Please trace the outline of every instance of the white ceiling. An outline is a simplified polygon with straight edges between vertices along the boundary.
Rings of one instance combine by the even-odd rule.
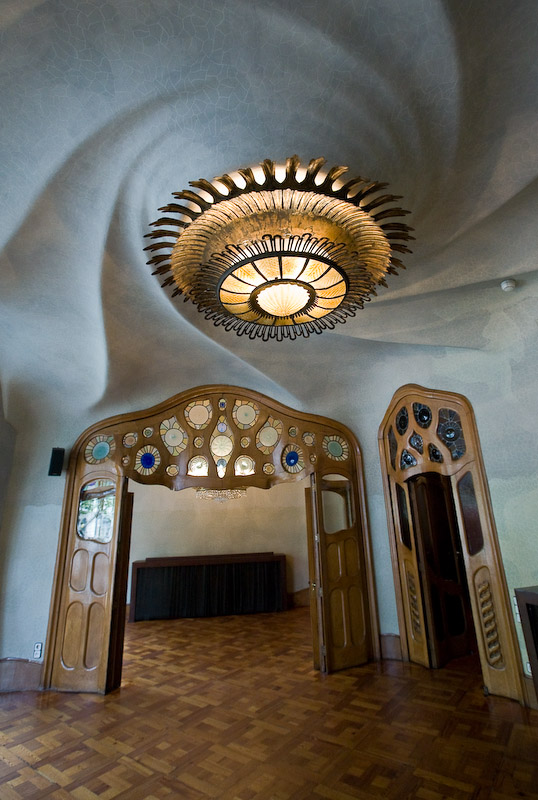
[[[117,408],[140,407],[197,384],[223,381],[252,387],[296,405],[306,401],[320,376],[333,381],[339,359],[373,356],[404,345],[494,350],[508,337],[520,335],[522,321],[535,329],[538,237],[538,62],[537,55],[538,5],[535,0],[445,0],[194,0],[91,0],[2,0],[0,18],[2,57],[0,70],[2,225],[0,377],[6,416],[15,426],[36,405],[97,418]],[[347,164],[351,173],[386,182],[412,214],[405,220],[415,228],[414,254],[403,257],[408,271],[395,278],[358,316],[331,332],[296,343],[254,342],[214,327],[191,305],[170,298],[146,265],[144,235],[162,207],[191,180],[217,175],[270,158],[280,162],[296,152],[304,162],[322,154],[330,164]],[[512,275],[519,283],[515,292],[502,293],[499,281]]]

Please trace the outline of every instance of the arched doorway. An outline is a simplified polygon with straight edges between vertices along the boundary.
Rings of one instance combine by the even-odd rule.
[[[524,702],[520,657],[475,420],[471,405],[465,397],[453,393],[431,390],[412,384],[402,387],[395,393],[379,429],[379,441],[403,658],[430,667],[438,667],[478,646],[485,690]]]
[[[192,486],[208,492],[231,492],[250,486],[267,489],[284,481],[296,481],[310,476],[307,515],[310,533],[311,608],[314,619],[314,662],[324,671],[350,667],[379,656],[379,641],[372,559],[366,518],[361,456],[358,443],[349,429],[327,418],[297,412],[258,393],[236,387],[220,385],[197,388],[175,396],[150,409],[109,418],[90,427],[79,437],[72,450],[66,486],[44,670],[43,687],[67,691],[105,692],[119,686],[132,502],[127,480],[148,484],[160,484],[177,491]],[[343,509],[334,514],[334,497]]]

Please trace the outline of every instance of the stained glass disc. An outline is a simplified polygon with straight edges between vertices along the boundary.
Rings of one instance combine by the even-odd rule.
[[[108,436],[101,434],[91,438],[87,444],[84,451],[84,457],[87,463],[92,464],[100,463],[113,455],[115,451],[115,441],[112,435]]]
[[[237,458],[234,465],[234,469],[235,475],[251,475],[255,473],[255,464],[254,460],[250,456],[242,455]]]
[[[302,451],[296,444],[290,444],[285,447],[282,453],[282,457],[281,459],[282,465],[287,472],[294,474],[300,472],[305,467]]]
[[[236,399],[232,413],[233,418],[237,426],[243,429],[252,427],[256,422],[259,415],[259,407],[251,401],[244,401]]]
[[[100,461],[106,459],[110,452],[110,444],[106,441],[100,441],[93,447],[92,454],[96,461]]]
[[[201,401],[193,401],[185,408],[184,413],[187,422],[193,427],[199,429],[205,428],[210,422],[212,415],[212,408],[209,400],[205,400]]]
[[[208,463],[206,458],[202,456],[194,456],[189,462],[188,467],[187,474],[193,476],[208,476]]]
[[[347,459],[349,454],[349,448],[347,443],[343,437],[336,435],[327,436],[327,434],[323,439],[322,446],[325,453],[333,460],[342,461]]]
[[[223,435],[218,435],[212,440],[210,445],[211,451],[214,455],[219,456],[226,456],[230,454],[233,448],[233,442],[231,438],[227,436]]]
[[[277,443],[279,436],[278,431],[273,427],[269,426],[262,429],[259,434],[259,440],[264,446],[269,447],[273,446]]]
[[[138,434],[135,432],[128,432],[123,438],[123,446],[130,448],[137,444],[138,438]]]
[[[161,463],[161,457],[157,448],[151,445],[146,445],[139,449],[136,454],[134,468],[140,474],[144,476],[148,476],[154,473]]]

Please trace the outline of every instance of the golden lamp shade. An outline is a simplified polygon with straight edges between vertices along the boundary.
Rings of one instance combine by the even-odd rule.
[[[191,182],[192,189],[173,194],[178,201],[159,209],[167,213],[152,225],[156,228],[147,236],[154,240],[146,249],[153,253],[149,263],[156,274],[166,276],[162,286],[173,286],[173,294],[189,299],[213,322],[239,334],[278,340],[320,333],[353,316],[376,291],[377,285],[386,285],[385,278],[404,266],[395,253],[410,252],[405,242],[412,238],[409,225],[393,220],[410,212],[389,205],[400,197],[379,192],[387,185],[358,177],[343,181],[347,167],[337,166],[323,173],[324,158],[313,159],[304,169],[295,155],[280,170],[274,161],[266,160],[257,168],[250,167],[212,179]]]

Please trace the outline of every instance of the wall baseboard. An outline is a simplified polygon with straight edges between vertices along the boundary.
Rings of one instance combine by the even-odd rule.
[[[381,634],[380,637],[381,651],[382,659],[402,661],[402,653],[400,639],[400,635],[388,634]]]
[[[0,659],[0,692],[27,691],[38,691],[41,687],[42,669],[43,663],[26,659],[12,658]]]

